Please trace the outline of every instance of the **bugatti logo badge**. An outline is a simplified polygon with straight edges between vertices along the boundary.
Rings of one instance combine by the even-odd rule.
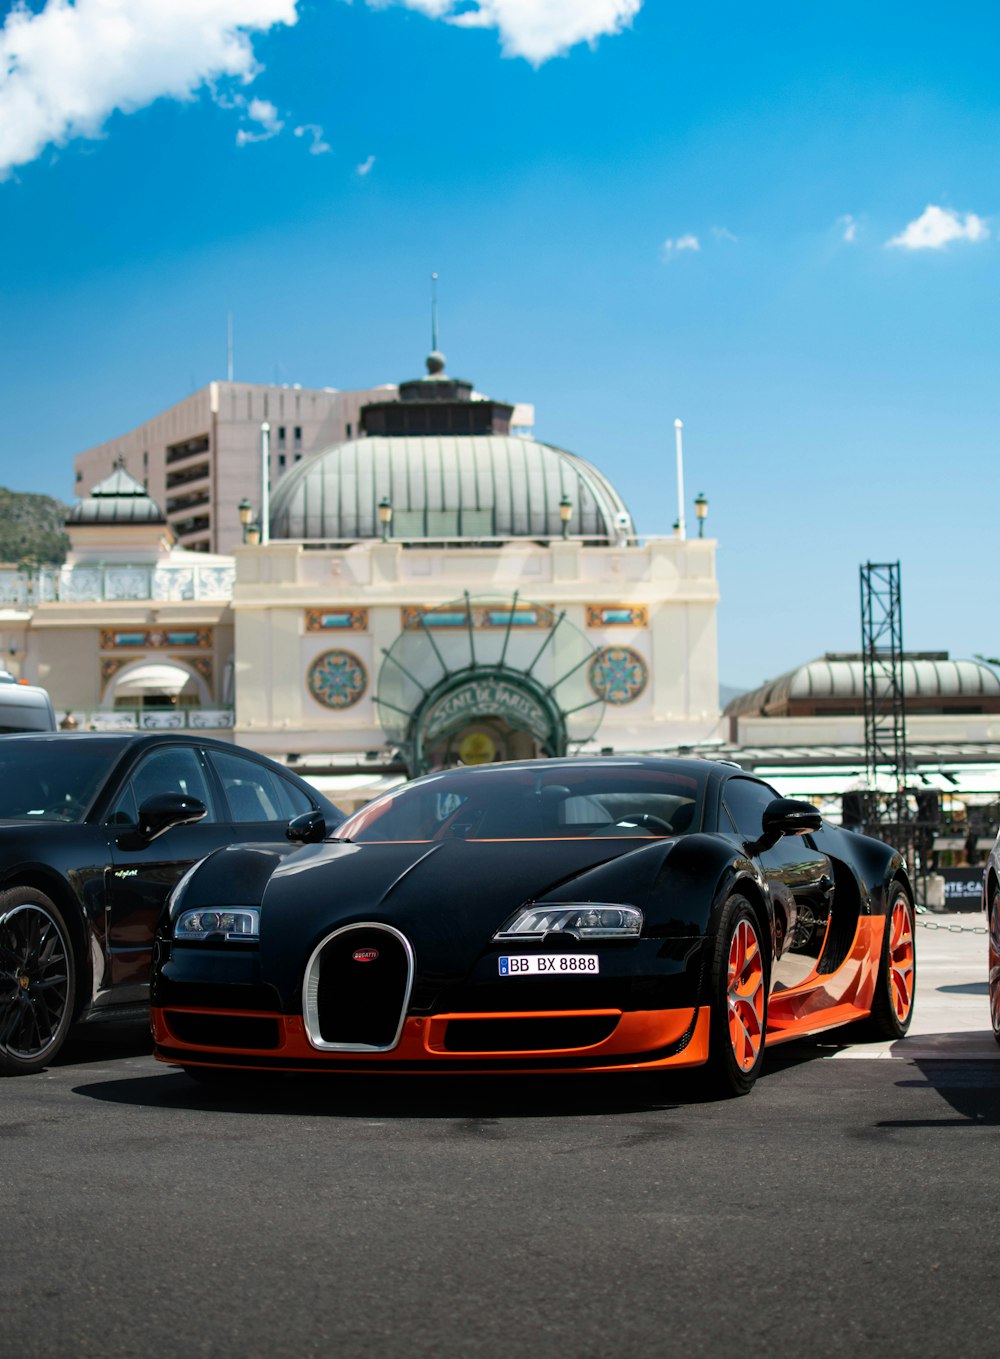
[[[370,947],[356,949],[352,955],[353,960],[357,962],[370,962],[378,959],[379,953],[377,949]]]

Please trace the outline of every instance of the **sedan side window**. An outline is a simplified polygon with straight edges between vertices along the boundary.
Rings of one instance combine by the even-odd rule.
[[[235,754],[210,750],[209,757],[223,784],[233,821],[239,824],[287,821],[299,814],[310,810],[314,805],[303,791],[264,766]]]
[[[762,832],[762,821],[764,810],[777,795],[768,787],[753,780],[736,777],[728,780],[723,791],[725,805],[740,835],[752,840],[758,838]]]
[[[204,804],[208,810],[202,824],[217,822],[219,818],[204,769],[195,749],[187,746],[173,745],[152,750],[141,761],[122,789],[111,811],[110,822],[118,825],[135,824],[138,808],[151,795],[166,793],[179,793],[196,798]]]

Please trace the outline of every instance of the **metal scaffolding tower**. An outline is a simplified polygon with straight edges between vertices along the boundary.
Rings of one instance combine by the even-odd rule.
[[[870,792],[865,817],[865,831],[893,841],[903,849],[907,836],[905,693],[904,688],[900,567],[897,563],[868,563],[860,568],[866,766]],[[879,774],[888,775],[888,788],[879,789]]]

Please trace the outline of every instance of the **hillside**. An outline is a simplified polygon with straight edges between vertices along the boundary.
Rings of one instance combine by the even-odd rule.
[[[58,565],[63,562],[69,547],[69,540],[64,527],[68,508],[53,497],[37,494],[12,492],[0,486],[0,562],[14,564],[26,561],[42,564]]]

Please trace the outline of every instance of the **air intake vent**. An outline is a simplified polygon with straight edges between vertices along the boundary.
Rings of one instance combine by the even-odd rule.
[[[165,1014],[166,1023],[176,1037],[187,1043],[211,1048],[261,1050],[276,1049],[280,1044],[280,1035],[277,1020],[272,1018],[248,1016],[231,1016],[167,1010]]]
[[[317,1049],[347,1051],[388,1051],[397,1045],[402,1030],[413,980],[414,963],[412,948],[404,936],[390,926],[362,922],[336,931],[325,939],[315,951],[307,967],[304,980],[304,1018],[310,1042]]]
[[[618,1024],[618,1016],[529,1017],[517,1019],[500,1019],[450,1020],[447,1025],[444,1046],[449,1052],[491,1052],[548,1051],[583,1048],[595,1045],[607,1039]]]

